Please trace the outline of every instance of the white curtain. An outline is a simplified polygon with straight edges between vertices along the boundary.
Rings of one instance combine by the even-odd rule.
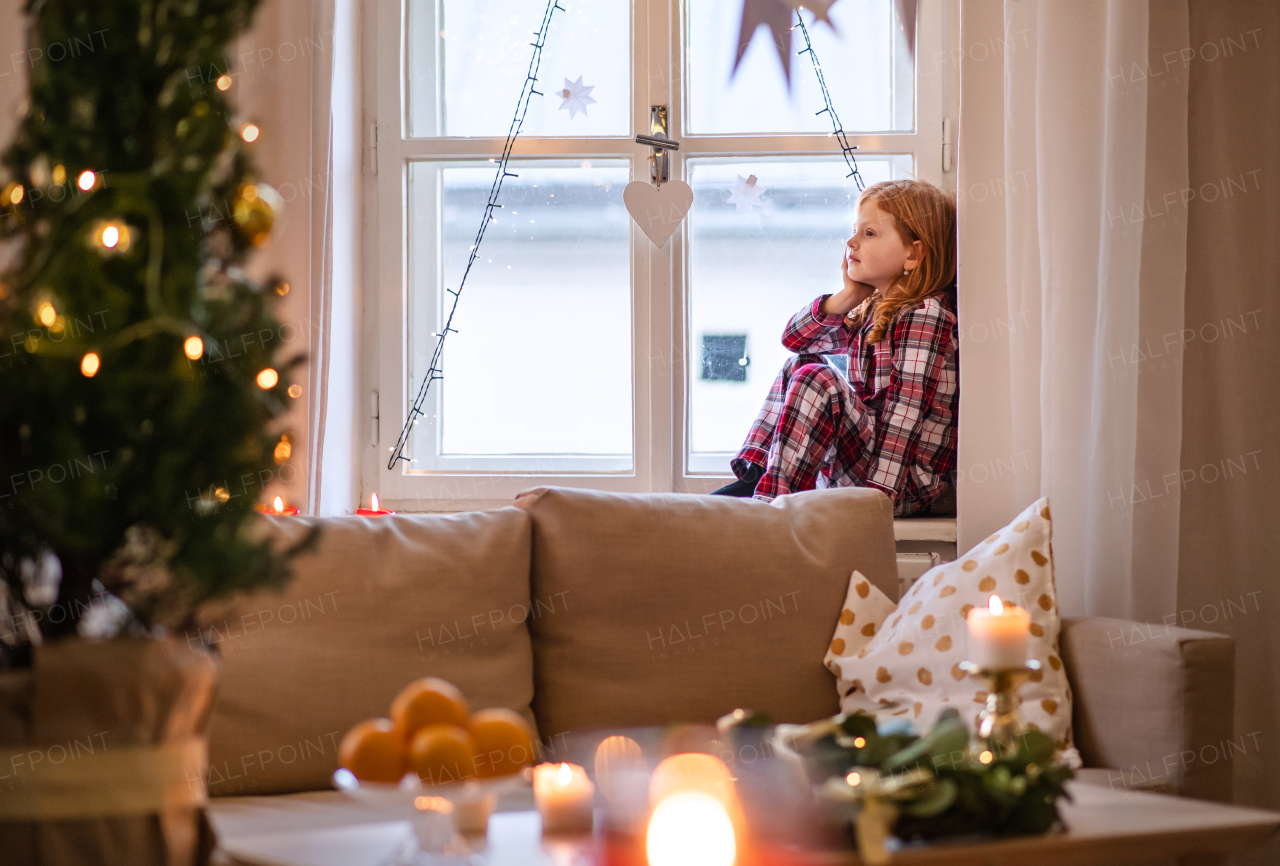
[[[1007,388],[1007,430],[996,435],[1016,458],[1003,490],[1007,510],[1049,495],[1053,505],[1059,598],[1063,612],[1157,620],[1176,609],[1181,371],[1151,364],[1167,335],[1182,335],[1185,258],[1185,201],[1179,213],[1180,191],[1187,187],[1186,80],[1176,49],[1186,44],[1186,0],[1005,0],[1000,14],[989,0],[967,0],[962,15],[961,294],[1005,292],[1003,313],[1008,323],[1007,367],[986,382],[971,371],[962,381],[963,404],[976,389]],[[963,82],[967,72],[1000,89],[999,128],[975,126],[964,103],[984,98]],[[998,247],[974,245],[974,232],[1003,232],[1003,278],[993,287],[962,280]],[[965,206],[964,191],[985,180],[966,170],[966,156],[985,148],[979,163],[1001,177],[999,205]],[[968,449],[968,463],[981,456],[981,445]],[[998,78],[991,66],[995,55],[1004,66]]]
[[[231,63],[238,108],[263,128],[255,156],[264,181],[276,187],[286,201],[284,219],[269,247],[255,257],[251,268],[259,277],[275,271],[288,279],[292,288],[281,304],[280,349],[284,357],[305,352],[307,364],[294,378],[304,387],[290,416],[293,456],[274,484],[307,513],[325,515],[349,513],[356,505],[356,470],[354,456],[357,309],[355,301],[359,264],[360,151],[358,141],[358,24],[354,0],[268,0],[259,10],[252,30],[239,41]]]

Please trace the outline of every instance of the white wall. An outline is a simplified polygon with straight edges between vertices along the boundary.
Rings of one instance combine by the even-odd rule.
[[[1009,522],[1019,511],[1014,489],[1015,474],[1028,471],[1028,454],[1014,454],[1009,335],[1012,329],[1026,326],[1019,311],[1009,309],[1006,291],[1004,189],[1019,179],[1005,177],[1003,138],[1003,52],[1009,44],[1003,33],[1003,5],[1001,0],[962,0],[960,32],[960,103],[963,119],[958,138],[958,243],[960,351],[960,430],[958,456],[958,549],[963,552]]]

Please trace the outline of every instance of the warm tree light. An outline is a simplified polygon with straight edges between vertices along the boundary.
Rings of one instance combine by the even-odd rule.
[[[197,336],[191,336],[185,340],[183,346],[184,353],[190,360],[197,360],[203,355],[204,351],[203,340]]]
[[[260,130],[257,125],[250,123],[243,126],[240,133],[243,140],[247,143],[251,143],[257,140],[260,134]]]
[[[216,81],[216,85],[217,89],[225,92],[231,88],[233,81],[230,75],[223,74]]]
[[[736,843],[733,824],[724,806],[715,798],[703,793],[690,792],[675,795],[659,803],[650,820],[646,836],[646,850],[649,866],[732,866],[736,857]]]
[[[54,184],[61,185],[65,183],[67,175],[65,167],[59,164],[54,167],[52,174],[52,179]]]
[[[19,204],[23,199],[25,190],[22,184],[14,183],[9,190],[8,199],[10,204],[15,205]]]
[[[100,221],[92,227],[89,238],[91,245],[97,248],[100,252],[120,254],[125,253],[131,248],[132,236],[130,228],[124,221],[117,219]]]
[[[287,393],[290,397],[295,399],[301,396],[302,392],[302,387],[296,383],[288,387]]]
[[[256,381],[259,387],[265,390],[273,388],[278,383],[279,379],[278,372],[271,368],[266,368],[259,372],[256,378]]]
[[[291,455],[291,444],[288,436],[286,433],[277,444],[274,450],[274,459],[277,464],[282,464],[288,461]]]
[[[284,296],[288,294],[291,288],[289,282],[280,282],[275,285],[275,292],[280,296]]]
[[[85,170],[78,176],[77,183],[78,187],[83,191],[89,191],[95,184],[96,180],[96,176],[94,172],[90,170]]]
[[[100,357],[95,353],[91,352],[84,355],[81,362],[81,371],[83,375],[90,378],[96,375],[100,367]]]
[[[55,323],[57,316],[56,310],[52,304],[46,301],[40,304],[37,311],[37,318],[40,323],[46,327],[51,326]]]

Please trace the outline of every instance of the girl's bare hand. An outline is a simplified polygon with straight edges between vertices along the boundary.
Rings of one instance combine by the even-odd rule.
[[[828,314],[845,315],[859,305],[874,292],[874,287],[869,284],[858,282],[848,276],[848,249],[846,246],[841,257],[841,274],[843,287],[840,292],[829,297],[823,305],[823,311]]]

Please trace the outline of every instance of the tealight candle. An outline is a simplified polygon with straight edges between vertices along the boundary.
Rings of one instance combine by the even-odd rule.
[[[544,833],[569,833],[591,831],[593,819],[594,786],[581,766],[565,763],[559,764],[540,764],[534,768],[533,786],[536,806],[541,816]]]
[[[377,493],[371,494],[370,507],[367,508],[361,507],[357,509],[357,516],[382,516],[395,514],[395,510],[385,509],[381,508]]]
[[[992,595],[987,609],[975,608],[968,614],[968,659],[980,668],[1018,668],[1025,666],[1030,616],[1026,610],[1015,606],[1005,607],[997,595]]]
[[[300,512],[297,507],[285,505],[282,497],[276,496],[273,501],[272,506],[257,505],[256,509],[261,512],[274,516],[281,516],[298,515]]]

